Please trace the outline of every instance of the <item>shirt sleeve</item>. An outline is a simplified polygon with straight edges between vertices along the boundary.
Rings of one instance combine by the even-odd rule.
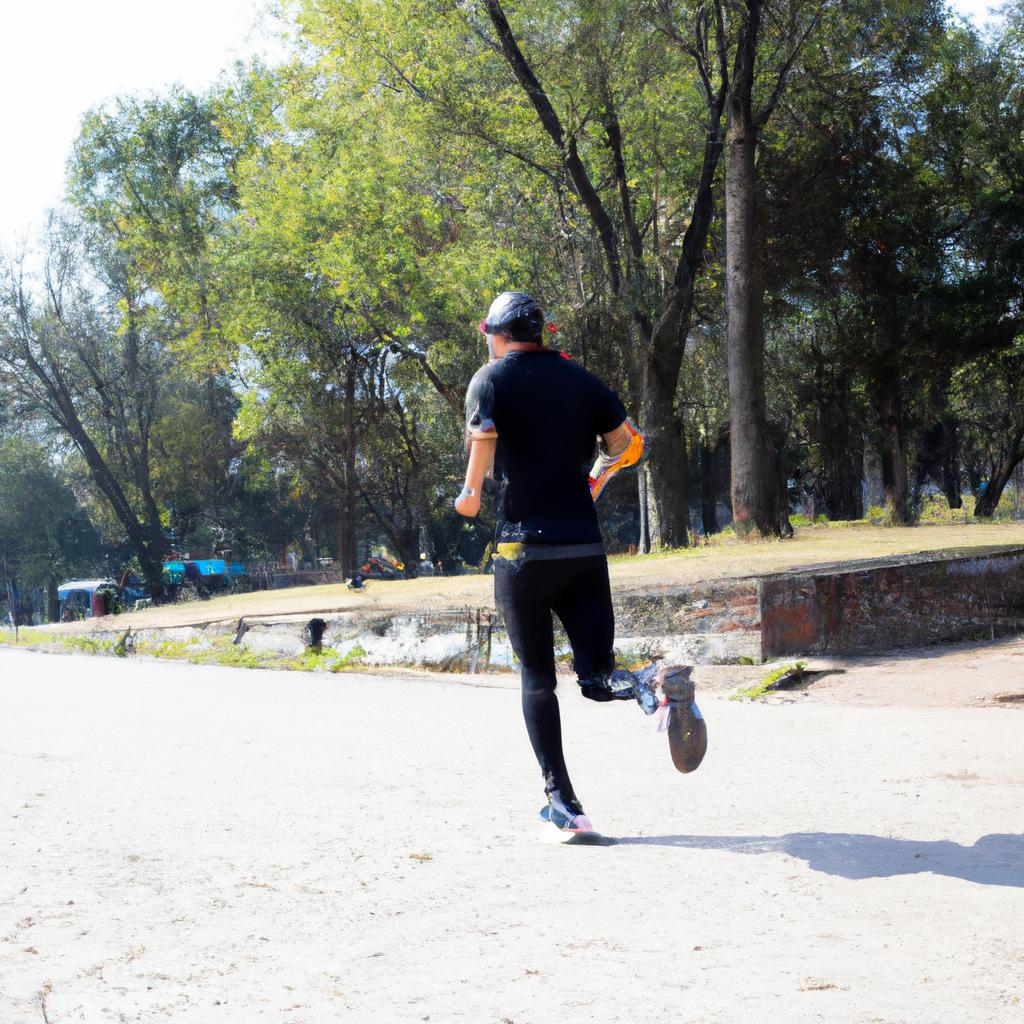
[[[498,431],[494,419],[494,388],[490,373],[490,363],[477,371],[471,381],[467,391],[465,404],[466,414],[466,429],[467,441],[498,438]]]
[[[609,433],[619,427],[627,418],[626,410],[617,393],[609,388],[597,378],[593,377],[594,384],[592,399],[594,431],[595,435],[601,435]]]

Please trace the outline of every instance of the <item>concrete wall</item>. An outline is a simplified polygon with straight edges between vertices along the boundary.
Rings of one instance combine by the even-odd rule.
[[[683,664],[717,664],[825,653],[854,654],[1024,632],[1024,548],[996,548],[963,556],[927,554],[876,561],[807,567],[780,574],[681,587],[661,586],[641,594],[615,595],[616,646],[626,662],[652,656]],[[361,664],[418,666],[454,671],[517,667],[500,617],[491,607],[410,614],[339,613],[326,616],[322,644],[344,656],[359,647]],[[248,619],[236,642],[254,651],[294,655],[306,648],[308,616]],[[205,645],[236,633],[236,623],[221,622],[202,627],[139,631],[139,641],[188,640]],[[115,640],[120,634],[114,631],[91,635]]]
[[[991,550],[961,557],[938,557],[934,554],[847,566],[821,566],[764,577],[759,581],[761,620],[761,654],[766,658],[815,653],[862,653],[941,642],[995,637],[1024,631],[1024,548]]]

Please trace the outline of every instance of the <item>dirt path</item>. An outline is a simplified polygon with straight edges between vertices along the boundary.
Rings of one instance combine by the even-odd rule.
[[[539,790],[512,679],[463,686],[423,677],[321,676],[0,651],[0,1021],[6,1024],[49,1022],[217,1024],[428,1021],[455,1024],[831,1022],[913,1024],[1024,1022],[1024,711],[1010,707],[849,706],[875,666],[860,666],[782,705],[734,703],[709,681],[703,699],[713,744],[701,771],[685,778],[672,771],[663,738],[633,706],[588,704],[564,686],[562,703],[570,764],[589,813],[616,845],[571,848],[540,841]],[[1005,645],[996,654],[1008,672],[1020,663],[1020,651]],[[951,652],[956,675],[982,656]],[[921,657],[904,662],[904,678],[916,677]]]

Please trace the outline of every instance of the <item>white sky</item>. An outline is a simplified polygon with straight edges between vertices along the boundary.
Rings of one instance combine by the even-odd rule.
[[[2,104],[2,155],[0,159],[0,250],[8,250],[41,227],[47,209],[59,201],[63,190],[64,166],[82,114],[114,95],[161,90],[176,82],[201,91],[237,58],[268,51],[267,33],[260,28],[273,26],[262,14],[263,0],[3,0],[0,24],[0,96]]]
[[[0,94],[3,106],[3,151],[0,160],[0,250],[9,250],[20,240],[30,239],[42,224],[46,209],[59,201],[63,187],[64,164],[83,112],[118,94],[158,91],[177,81],[197,91],[211,83],[234,59],[258,52],[277,52],[266,31],[273,25],[262,13],[262,0],[4,0],[0,37]],[[953,0],[952,7],[979,22],[984,22],[991,0]]]

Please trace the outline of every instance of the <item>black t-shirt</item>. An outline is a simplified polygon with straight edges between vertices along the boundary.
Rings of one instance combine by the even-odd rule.
[[[498,436],[497,460],[505,479],[499,504],[499,536],[537,544],[587,544],[601,541],[596,513],[587,482],[587,471],[593,458],[597,436],[615,430],[627,417],[619,397],[595,376],[556,350],[515,351],[477,371],[467,393],[467,427],[488,432],[491,422]]]

